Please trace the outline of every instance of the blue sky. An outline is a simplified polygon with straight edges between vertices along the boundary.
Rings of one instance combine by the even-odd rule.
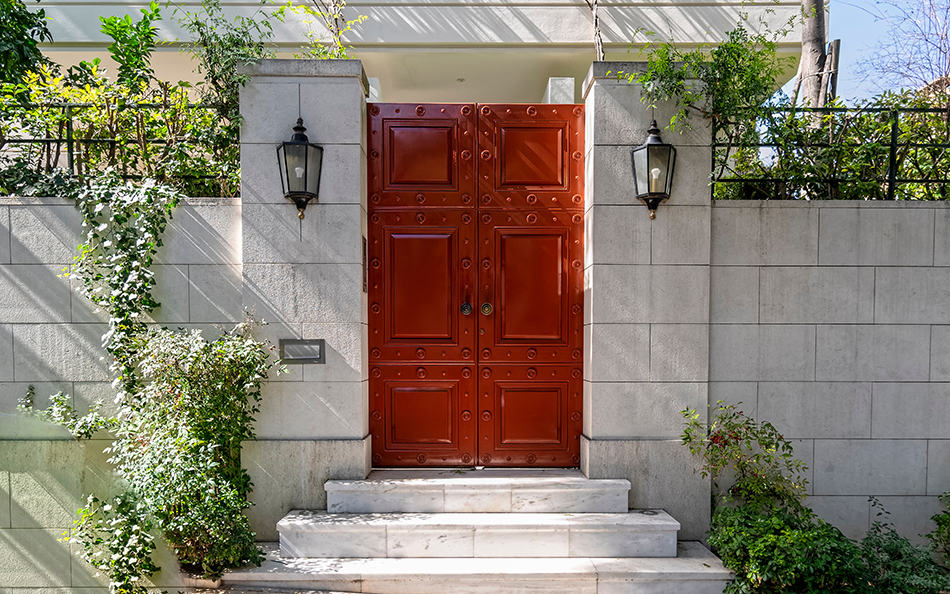
[[[885,89],[882,84],[875,80],[865,80],[858,72],[859,61],[874,50],[875,46],[887,33],[887,27],[882,23],[877,21],[867,10],[874,10],[874,0],[830,0],[830,6],[828,39],[841,39],[841,64],[839,69],[838,94],[846,100],[868,97]]]

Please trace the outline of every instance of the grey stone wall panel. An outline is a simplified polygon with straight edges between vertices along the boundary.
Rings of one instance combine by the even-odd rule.
[[[811,381],[815,379],[815,326],[805,325],[711,324],[710,329],[710,380],[717,381]]]
[[[156,263],[165,264],[241,264],[241,230],[242,212],[239,199],[222,198],[204,200],[196,199],[187,201],[176,209],[163,237],[164,246],[156,253]]]
[[[635,205],[595,205],[588,208],[585,218],[585,248],[586,266],[593,264],[649,264],[651,260],[651,238],[652,228],[649,217],[644,215],[644,209]]]
[[[17,381],[105,381],[111,379],[101,344],[101,337],[108,327],[100,324],[26,324],[13,326],[13,352],[14,376]]]
[[[796,204],[796,207],[772,207],[764,201],[760,203],[740,203],[714,202],[712,210],[712,239],[711,256],[713,265],[793,265],[812,266],[818,263],[818,209],[809,207],[808,203]]]
[[[936,496],[950,490],[950,436],[944,435],[942,439],[928,441],[927,450],[927,495]]]
[[[783,323],[873,323],[874,275],[873,270],[867,268],[847,267],[762,267],[760,271],[760,304],[759,321],[766,324]]]
[[[707,381],[709,377],[708,369],[709,355],[709,326],[705,324],[652,324],[650,331],[650,379],[655,382],[676,381]]]
[[[0,208],[0,264],[5,264],[10,263],[11,255],[10,213],[9,207],[4,206]]]
[[[880,325],[820,325],[817,329],[817,380],[822,381],[927,381],[929,377],[930,355],[930,327],[921,325]]]
[[[676,204],[664,204],[651,224],[652,232],[652,264],[689,264],[708,265],[710,261],[710,235],[709,212],[699,212],[695,209],[709,210],[709,206],[705,204],[701,206],[681,206],[678,199]],[[679,198],[679,188],[674,186],[674,191]]]
[[[361,322],[362,296],[361,266],[354,264],[246,264],[244,268],[244,303],[265,320],[287,323],[303,322],[314,323]]]
[[[759,284],[760,268],[756,266],[711,266],[710,271],[710,323],[757,323],[759,319]]]
[[[359,204],[336,205],[312,204],[305,210],[305,219],[299,220],[296,209],[287,201],[281,204],[249,204],[244,207],[246,215],[243,236],[244,263],[292,263],[361,264],[362,253],[360,229],[361,212]]]
[[[650,326],[643,324],[591,324],[585,326],[585,360],[584,369],[585,379],[592,381],[645,381],[649,379],[650,369]]]
[[[365,412],[368,402],[364,402],[361,382],[304,382],[270,382],[263,385],[261,409],[256,425],[256,432],[259,439],[357,439],[365,436],[364,424]]]
[[[929,266],[933,265],[934,227],[934,210],[919,203],[909,203],[903,208],[820,208],[820,250],[819,264],[824,265],[899,266]]]
[[[188,269],[189,284],[188,289],[188,314],[190,322],[209,323],[231,323],[243,321],[242,267],[238,265],[190,265]]]
[[[72,204],[60,199],[46,199],[47,203],[15,205],[10,206],[10,262],[16,264],[71,264],[77,252],[78,239],[81,238],[81,217],[78,211]]]
[[[815,495],[807,498],[806,504],[820,516],[841,530],[847,538],[860,539],[864,537],[870,525],[869,521],[870,507],[867,496],[827,496]]]
[[[707,323],[709,315],[709,275],[707,266],[686,266],[594,265],[589,271],[589,286],[597,286],[591,295],[591,321],[595,323]]]
[[[330,479],[364,479],[369,439],[353,440],[261,440],[244,442],[242,452],[242,464],[248,471],[255,488],[251,496],[255,504],[246,512],[259,541],[277,541],[276,522],[292,509],[326,509],[326,496],[323,483]]]
[[[922,495],[926,493],[927,445],[926,440],[896,440],[873,439],[869,440],[815,440],[814,491],[816,495]]]
[[[590,405],[585,411],[584,434],[593,439],[676,439],[682,434],[683,420],[680,411],[689,408],[697,410],[704,420],[707,397],[706,383],[666,382],[655,382],[600,383],[585,382],[585,401]]]
[[[875,383],[872,390],[873,394],[872,438],[950,438],[950,383]]]
[[[63,265],[0,265],[0,320],[16,324],[31,323],[68,322],[70,318],[70,287],[67,281],[59,277],[63,270]]]
[[[760,382],[758,388],[758,418],[773,423],[787,438],[871,438],[871,387],[870,383],[834,382]]]
[[[950,266],[950,209],[946,208],[942,208],[935,211],[935,223],[934,266]]]
[[[875,299],[875,322],[879,324],[950,324],[950,267],[935,267],[931,268],[919,267],[912,268],[904,267],[885,268],[876,268]]]

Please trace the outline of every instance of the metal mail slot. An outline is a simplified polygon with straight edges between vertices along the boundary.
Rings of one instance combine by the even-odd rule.
[[[325,339],[279,339],[279,346],[280,357],[283,363],[288,364],[325,364]]]

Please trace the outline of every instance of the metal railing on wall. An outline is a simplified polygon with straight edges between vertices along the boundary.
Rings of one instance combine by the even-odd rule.
[[[202,104],[120,103],[115,104],[51,102],[40,104],[7,104],[10,108],[0,124],[0,161],[7,165],[16,164],[38,171],[62,170],[72,177],[83,177],[108,168],[124,179],[155,177],[164,181],[173,180],[182,185],[211,190],[216,186],[226,194],[227,180],[238,168],[237,142],[232,143],[231,152],[223,151],[220,139],[212,140],[210,133],[219,127],[219,117],[213,108]],[[17,121],[17,110],[37,110],[43,117],[41,122],[32,121],[29,125]],[[202,191],[191,195],[218,195],[217,191]]]
[[[950,108],[845,108],[759,108],[751,110],[749,119],[725,125],[714,125],[712,135],[712,194],[714,199],[817,199],[950,200]]]

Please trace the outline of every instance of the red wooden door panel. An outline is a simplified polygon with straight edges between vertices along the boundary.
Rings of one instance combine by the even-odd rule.
[[[545,365],[519,365],[493,364],[479,368],[479,393],[479,462],[484,465],[499,466],[576,466],[579,462],[579,441],[582,428],[582,373],[580,367]]]
[[[373,441],[373,464],[379,466],[444,466],[469,465],[474,464],[476,423],[474,408],[476,403],[476,382],[473,366],[445,365],[375,365],[371,371],[370,394],[371,406],[370,429]]]
[[[536,105],[480,104],[478,108],[478,187],[480,207],[518,208],[583,208],[584,168],[584,107],[573,105]]]
[[[543,210],[483,210],[479,217],[479,358],[483,362],[565,363],[580,362],[582,354],[583,312],[583,217],[579,212]],[[480,307],[486,303],[491,304],[491,313],[487,314]]]
[[[475,155],[476,113],[474,104],[370,104],[369,109],[369,202],[371,207],[394,207],[463,206],[472,204],[475,187]]]
[[[462,313],[462,304],[473,302],[475,295],[475,269],[476,245],[474,220],[471,212],[463,210],[436,209],[394,210],[378,209],[370,215],[368,258],[369,338],[371,362],[422,361],[460,362],[473,360],[476,346],[475,315]]]
[[[482,464],[494,466],[577,466],[582,413],[583,211],[583,107],[571,105],[471,105],[370,104],[369,109],[369,170],[368,283],[371,429],[374,466],[445,466]]]

